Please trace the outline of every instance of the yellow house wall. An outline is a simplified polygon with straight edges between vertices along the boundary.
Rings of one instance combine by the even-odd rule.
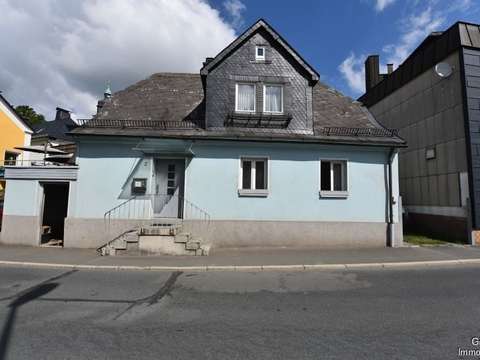
[[[24,131],[15,124],[10,118],[7,114],[0,109],[0,166],[3,166],[3,162],[5,157],[5,151],[11,151],[20,152],[13,147],[19,146],[23,146],[25,141],[25,135]],[[4,182],[0,182],[0,198],[4,188]]]

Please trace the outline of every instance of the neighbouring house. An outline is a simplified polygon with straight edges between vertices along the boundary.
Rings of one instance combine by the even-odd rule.
[[[401,150],[399,156],[400,187],[405,213],[405,224],[408,229],[448,238],[478,243],[480,223],[480,53],[480,25],[458,22],[444,31],[431,33],[394,72],[392,64],[387,65],[387,74],[379,74],[379,56],[369,56],[365,62],[366,82],[366,93],[359,99],[384,126],[398,130],[401,137],[408,141],[408,147]]]
[[[57,107],[54,120],[31,126],[33,130],[29,144],[20,146],[20,144],[14,147],[14,151],[22,151],[28,157],[28,161],[10,161],[5,163],[5,178],[8,185],[13,188],[6,191],[4,205],[5,224],[2,232],[3,238],[8,237],[8,242],[27,244],[33,243],[40,245],[61,245],[64,237],[64,223],[67,212],[67,208],[69,188],[65,180],[70,179],[75,171],[75,158],[76,144],[68,133],[77,124],[71,119],[69,111]],[[26,226],[23,230],[19,230],[18,226]],[[22,214],[19,218],[15,214]]]
[[[133,249],[153,252],[205,254],[209,247],[279,246],[300,247],[376,247],[402,245],[402,229],[397,211],[401,202],[398,191],[397,150],[407,145],[396,133],[380,125],[368,111],[358,103],[320,82],[318,73],[264,20],[259,20],[213,58],[207,58],[198,74],[157,73],[113,95],[106,91],[104,99],[99,101],[96,115],[71,131],[77,145],[76,166],[47,169],[46,173],[56,173],[58,182],[68,187],[67,210],[64,243],[65,247],[98,247],[102,252],[113,254]],[[7,205],[5,216],[15,229],[6,226],[1,242],[40,243],[28,226],[39,221],[38,215],[24,212],[33,205],[26,193],[40,192],[41,184],[13,178],[16,168],[7,168],[7,176],[13,196],[22,201],[12,209]],[[58,180],[60,169],[64,180]]]
[[[4,177],[4,168],[5,164],[12,164],[19,160],[21,161],[28,160],[28,154],[25,154],[21,151],[14,148],[18,146],[30,145],[31,136],[33,132],[33,130],[26,121],[23,120],[15,111],[12,105],[8,102],[4,96],[0,93],[0,205],[3,204],[6,183]],[[0,229],[2,222],[2,218],[0,215]]]

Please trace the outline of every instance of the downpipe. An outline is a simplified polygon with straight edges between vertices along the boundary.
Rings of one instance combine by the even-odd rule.
[[[394,222],[393,209],[394,201],[392,185],[393,184],[392,177],[392,167],[393,159],[395,152],[395,148],[391,148],[389,153],[387,166],[388,168],[388,210],[387,233],[387,247],[393,247],[394,239]]]

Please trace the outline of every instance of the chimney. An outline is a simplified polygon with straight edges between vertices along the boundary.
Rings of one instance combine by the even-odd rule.
[[[377,55],[371,55],[369,56],[368,56],[365,62],[365,78],[366,90],[367,92],[376,85],[380,81],[379,62],[379,56]]]
[[[102,108],[105,103],[105,101],[103,100],[98,100],[97,105],[97,115]]]
[[[387,64],[387,74],[390,75],[393,71],[393,64],[391,63],[389,64]]]
[[[207,57],[203,63],[203,66],[205,66],[209,63],[215,58],[212,57]]]
[[[58,108],[57,106],[56,111],[55,121],[62,121],[66,120],[71,119],[70,115],[70,111],[67,110],[59,107]]]

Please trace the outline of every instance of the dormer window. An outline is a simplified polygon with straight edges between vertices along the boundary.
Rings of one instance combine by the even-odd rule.
[[[265,61],[265,47],[263,46],[256,46],[255,55],[255,60],[258,61]]]
[[[256,112],[255,105],[256,99],[255,92],[256,94],[255,84],[243,83],[236,83],[235,106],[235,112]]]

